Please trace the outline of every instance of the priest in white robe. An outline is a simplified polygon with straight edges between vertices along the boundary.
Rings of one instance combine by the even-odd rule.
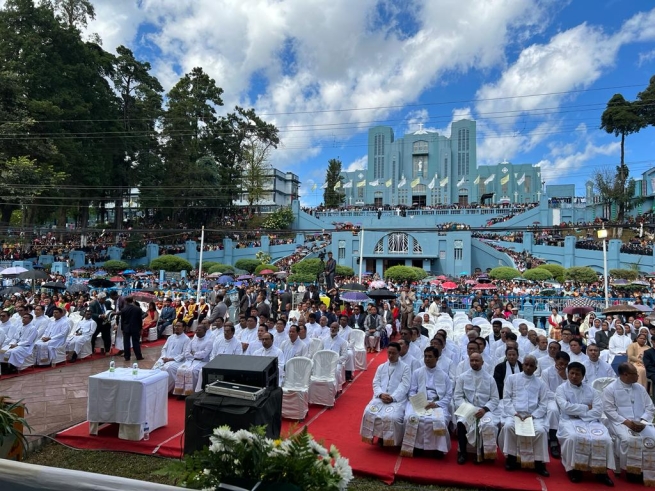
[[[193,393],[198,381],[200,372],[202,368],[209,360],[213,346],[212,339],[206,336],[206,328],[202,323],[197,329],[194,337],[186,348],[184,356],[184,362],[177,368],[174,388],[173,393],[176,395],[189,395]]]
[[[25,362],[32,354],[34,350],[34,346],[38,333],[37,329],[33,326],[32,322],[33,316],[25,312],[21,317],[22,325],[11,332],[12,337],[7,336],[5,340],[5,344],[0,350],[0,363],[7,364],[10,372],[22,368]]]
[[[174,334],[168,337],[162,349],[160,357],[154,365],[153,370],[158,369],[167,372],[169,376],[168,391],[172,392],[175,386],[176,374],[179,367],[185,360],[185,354],[192,340],[185,334],[185,325],[183,321],[177,320],[174,325]]]
[[[400,361],[401,361],[410,367],[410,374],[422,366],[422,360],[417,360],[410,354],[410,350],[409,343],[403,339],[399,339],[398,343],[400,347]]]
[[[594,344],[592,344],[587,347],[587,360],[583,362],[586,370],[585,382],[592,385],[595,380],[601,378],[616,378],[616,374],[610,364],[600,359],[600,349]]]
[[[534,468],[537,473],[545,477],[549,476],[545,463],[549,462],[547,443],[547,411],[548,389],[543,381],[534,375],[537,368],[537,359],[532,355],[527,355],[524,359],[522,372],[510,376],[505,383],[503,396],[505,415],[505,419],[499,440],[506,458],[505,470],[512,471],[518,468],[520,459],[520,466],[524,468]],[[525,422],[528,418],[532,418],[535,436],[516,436],[516,418]]]
[[[411,381],[410,367],[400,361],[400,347],[397,342],[392,342],[388,345],[387,352],[388,361],[378,367],[373,382],[373,398],[367,405],[364,411],[360,431],[363,441],[372,444],[376,436],[379,443],[385,446],[399,446],[402,442],[404,431],[404,426],[403,422],[406,403]]]
[[[486,459],[493,460],[497,457],[497,438],[499,418],[496,412],[500,401],[497,386],[493,377],[483,369],[484,362],[481,354],[474,352],[469,354],[470,369],[457,378],[454,393],[454,406],[462,412],[465,410],[469,413],[466,417],[462,415],[457,416],[457,431],[459,448],[457,462],[461,465],[467,461],[467,445],[472,445],[476,454],[476,460],[480,462]],[[477,348],[477,343],[473,343]]]
[[[639,482],[643,481],[646,486],[655,487],[655,430],[652,424],[655,413],[655,407],[649,395],[643,386],[638,383],[638,370],[631,364],[626,362],[619,365],[618,370],[619,378],[604,389],[603,396],[604,411],[607,418],[610,433],[614,438],[614,448],[617,474],[622,470],[626,471],[628,482]]]
[[[214,337],[212,352],[210,356],[210,360],[217,356],[226,354],[231,355],[243,355],[241,343],[235,336],[235,328],[232,322],[228,320],[222,328],[222,335]]]
[[[70,356],[70,361],[75,362],[86,343],[90,341],[92,336],[95,331],[97,326],[96,322],[92,318],[92,313],[89,309],[85,310],[83,319],[79,321],[74,332],[66,339],[66,352],[67,356]]]
[[[346,341],[338,335],[340,327],[337,322],[333,322],[330,326],[330,332],[329,336],[323,338],[322,345],[320,349],[334,351],[339,355],[336,371],[336,377],[337,387],[340,389],[344,384],[346,379],[345,374],[345,365],[348,358],[348,346]]]
[[[45,312],[44,307],[40,305],[34,306],[33,314],[34,316],[33,323],[37,329],[38,333],[38,338],[43,337],[45,330],[50,322],[50,317],[46,316],[44,312]]]
[[[48,365],[55,363],[57,355],[57,349],[65,344],[70,330],[70,324],[68,318],[65,316],[63,308],[58,307],[53,308],[53,316],[46,328],[42,337],[35,342],[35,356],[37,365]]]
[[[261,339],[262,347],[255,351],[252,356],[260,356],[273,357],[277,358],[279,386],[283,386],[284,374],[284,365],[285,361],[283,352],[278,348],[274,346],[274,335],[268,332],[263,334]]]
[[[347,342],[348,348],[348,356],[345,365],[346,381],[353,381],[353,374],[355,370],[354,359],[354,342],[350,340],[350,335],[353,331],[352,327],[348,325],[348,316],[344,315],[340,315],[338,320],[340,328],[339,335]]]
[[[570,361],[569,353],[562,351],[556,354],[555,359],[555,365],[542,372],[541,377],[548,389],[548,408],[547,412],[548,430],[548,438],[550,451],[553,458],[559,458],[561,453],[557,436],[557,431],[559,424],[559,409],[555,397],[555,393],[558,387],[567,381],[566,369]]]
[[[583,364],[576,362],[571,362],[567,369],[567,381],[556,389],[556,399],[560,412],[560,419],[557,435],[561,450],[561,460],[571,482],[576,483],[581,482],[584,471],[590,471],[596,475],[597,480],[608,486],[612,487],[615,483],[608,477],[608,468],[615,469],[612,440],[607,429],[600,421],[603,411],[603,405],[600,393],[592,388],[590,384],[583,382],[586,370]]]
[[[436,347],[428,346],[424,351],[424,366],[414,372],[412,376],[409,394],[410,399],[418,394],[422,394],[427,402],[419,412],[415,411],[411,400],[406,404],[405,413],[405,433],[401,450],[401,455],[411,457],[415,448],[427,450],[433,450],[445,455],[450,449],[451,444],[448,432],[448,424],[451,419],[452,384],[448,375],[436,366],[440,353]]]
[[[288,330],[288,339],[284,341],[281,348],[286,362],[295,357],[308,357],[309,347],[299,337],[299,326],[293,323]]]

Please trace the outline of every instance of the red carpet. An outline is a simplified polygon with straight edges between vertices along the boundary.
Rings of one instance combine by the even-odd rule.
[[[399,479],[416,483],[488,489],[504,489],[514,491],[540,491],[550,489],[574,489],[578,491],[597,491],[605,487],[595,481],[591,475],[585,475],[585,481],[574,485],[570,483],[559,460],[553,460],[547,465],[552,477],[542,478],[530,471],[517,471],[509,473],[504,470],[504,459],[501,453],[495,463],[474,464],[470,462],[463,466],[456,464],[456,444],[454,440],[451,452],[442,460],[436,460],[429,452],[422,456],[411,458],[400,458],[398,448],[383,448],[362,442],[359,433],[362,410],[372,396],[372,382],[377,367],[386,360],[385,352],[369,356],[369,370],[356,373],[355,381],[346,387],[333,409],[311,406],[308,414],[303,423],[283,419],[282,436],[301,430],[304,425],[308,425],[309,432],[318,440],[328,446],[334,444],[344,456],[348,457],[355,475],[372,477],[389,484]],[[58,434],[56,439],[75,448],[126,451],[180,459],[183,446],[184,416],[184,402],[169,396],[169,421],[168,426],[152,431],[149,441],[134,442],[117,439],[118,425],[108,425],[101,429],[98,436],[88,435],[88,423],[82,423]],[[617,487],[630,491],[643,490],[643,486],[627,483],[625,479],[612,476]]]

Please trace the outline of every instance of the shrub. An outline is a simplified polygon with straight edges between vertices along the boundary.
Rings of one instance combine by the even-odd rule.
[[[128,263],[124,261],[118,260],[109,260],[104,263],[102,267],[106,270],[110,272],[115,273],[129,268],[130,267]]]
[[[323,271],[324,265],[320,259],[316,258],[312,258],[301,261],[292,265],[291,269],[292,273],[301,274],[313,275],[314,278]]]
[[[523,277],[528,280],[535,281],[543,281],[552,279],[553,276],[551,271],[543,268],[537,267],[524,272]]]
[[[428,275],[428,272],[423,269],[424,268],[415,267],[411,267],[416,273],[418,281],[419,280],[425,279]]]
[[[280,271],[278,267],[272,264],[259,264],[254,271],[255,274],[259,274],[260,272],[264,270],[269,269],[275,272],[276,272]]]
[[[593,283],[598,281],[598,276],[596,272],[590,267],[571,267],[566,270],[565,279],[583,283]]]
[[[164,255],[153,260],[150,264],[150,268],[156,270],[163,270],[171,272],[179,272],[183,270],[191,271],[193,268],[192,264],[188,261],[184,259],[174,255]]]
[[[248,271],[251,275],[255,270],[261,263],[258,259],[238,259],[235,264],[235,268],[244,270]]]
[[[272,213],[264,220],[262,224],[262,228],[268,229],[272,229],[276,230],[285,229],[289,228],[295,218],[290,206],[279,209]]]
[[[551,272],[554,279],[560,283],[564,282],[565,278],[565,273],[566,269],[560,265],[554,264],[546,264],[538,267],[544,269],[545,269]]]
[[[609,270],[609,274],[610,278],[617,279],[623,279],[631,281],[637,280],[638,276],[638,272],[633,270],[627,269],[620,269],[616,268],[618,269],[613,269]]]
[[[303,273],[295,273],[288,276],[287,281],[289,283],[312,283],[316,280],[316,276],[311,274]]]
[[[336,266],[335,275],[345,277],[354,276],[355,272],[354,272],[353,268],[345,266],[338,265]]]
[[[389,268],[385,271],[384,276],[386,279],[390,279],[399,282],[413,282],[418,281],[428,275],[420,268],[399,265],[397,266],[393,266]],[[421,275],[421,271],[426,274],[423,276]]]
[[[492,269],[489,273],[489,277],[500,280],[510,280],[517,277],[521,277],[521,273],[517,269],[510,267],[504,266],[500,266],[502,267],[497,267]]]
[[[214,263],[213,265],[206,269],[203,263],[203,269],[210,273],[220,272],[221,273],[233,273],[235,268],[231,266],[226,264],[218,263]]]

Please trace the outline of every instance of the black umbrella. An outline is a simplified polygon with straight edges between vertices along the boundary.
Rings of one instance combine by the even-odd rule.
[[[45,272],[40,270],[30,270],[19,274],[18,277],[21,279],[28,279],[33,281],[39,279],[48,279],[49,275]]]
[[[88,285],[95,288],[109,288],[115,286],[115,283],[105,278],[94,278],[90,280],[89,279]]]
[[[88,286],[84,284],[81,283],[77,283],[70,286],[66,289],[67,292],[72,293],[85,293],[89,291],[90,290]]]
[[[141,289],[140,288],[139,292],[144,293],[154,293],[156,292],[156,288],[152,287],[149,287]]]
[[[66,285],[62,283],[58,282],[47,282],[43,284],[42,283],[41,288],[58,289],[62,289],[62,290],[66,289]]]
[[[5,297],[6,297],[15,293],[22,293],[24,289],[14,286],[3,289],[1,290],[0,291],[0,296]]]
[[[374,290],[367,292],[368,297],[374,300],[382,300],[393,299],[397,298],[397,294],[385,288]]]
[[[367,287],[361,284],[357,283],[347,283],[342,285],[339,289],[342,291],[366,291]]]

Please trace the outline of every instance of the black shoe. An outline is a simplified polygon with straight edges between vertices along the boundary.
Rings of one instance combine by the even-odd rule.
[[[135,358],[139,361],[144,360],[144,357],[140,356],[142,357],[140,357]]]
[[[601,483],[609,487],[614,487],[614,483],[612,479],[610,478],[608,474],[600,474],[596,476],[596,480]]]
[[[124,350],[121,350],[117,352],[116,355],[116,356],[120,356],[124,355]]]
[[[507,455],[506,459],[505,466],[506,471],[512,471],[516,469],[518,464],[517,465],[517,460],[516,456],[511,455]]]
[[[462,452],[458,452],[457,460],[457,464],[462,465],[464,465],[465,464],[467,460],[467,456],[466,453]]]
[[[560,459],[561,455],[559,444],[557,441],[551,441],[550,446],[550,452],[552,457],[556,459]]]
[[[74,353],[71,356],[71,360],[69,361],[74,362],[77,360],[78,356],[76,352],[72,352]]]
[[[573,470],[572,471],[568,471],[567,473],[569,480],[573,483],[578,483],[581,481],[581,477],[579,475],[577,471]]]
[[[549,471],[546,468],[544,463],[542,462],[535,462],[535,469],[536,473],[544,477],[549,477],[550,475]]]
[[[126,362],[127,361],[130,361],[132,359],[128,358],[124,358]]]
[[[643,478],[642,474],[638,474],[626,473],[626,479],[628,482],[635,483],[639,483],[639,484],[643,482]]]

